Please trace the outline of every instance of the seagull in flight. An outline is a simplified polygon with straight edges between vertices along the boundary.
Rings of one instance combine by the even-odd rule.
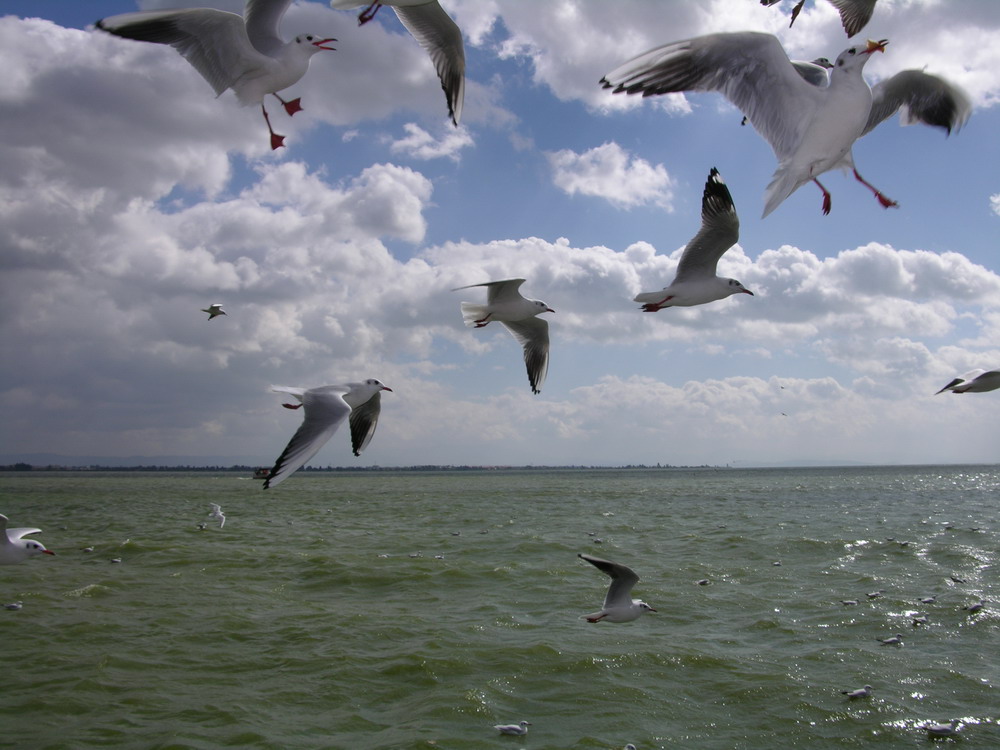
[[[226,518],[219,504],[214,503],[210,503],[210,512],[207,516],[213,520],[218,520],[220,529],[224,527]]]
[[[934,395],[938,395],[946,390],[955,393],[978,392],[987,392],[1000,388],[1000,370],[986,371],[977,369],[967,373],[961,377],[956,377]]]
[[[628,622],[636,619],[646,612],[657,612],[651,606],[640,600],[633,600],[630,594],[632,587],[640,579],[634,571],[626,566],[586,554],[581,553],[577,556],[590,563],[609,576],[612,580],[606,595],[602,610],[583,616],[589,622],[594,623],[604,620],[611,622]]]
[[[804,183],[814,181],[823,193],[823,214],[830,213],[831,195],[817,177],[834,168],[852,171],[856,179],[870,189],[884,208],[898,205],[861,176],[853,161],[852,143],[901,109],[903,125],[920,122],[950,131],[961,127],[971,112],[971,101],[961,89],[938,77],[915,70],[904,71],[870,88],[861,73],[874,52],[884,52],[889,40],[851,46],[836,57],[826,86],[813,85],[796,70],[775,36],[758,32],[713,33],[657,47],[619,66],[601,79],[600,84],[616,93],[651,95],[692,91],[718,91],[741,110],[774,151],[779,164],[765,192],[764,218]]]
[[[40,543],[32,539],[24,539],[25,536],[42,532],[37,528],[8,528],[8,518],[0,513],[0,565],[10,565],[22,562],[30,557],[36,556],[41,554],[54,555],[55,553],[47,549]]]
[[[330,5],[335,9],[344,10],[367,6],[358,16],[359,25],[363,25],[373,19],[381,6],[390,4],[403,25],[425,50],[432,60],[444,91],[451,120],[456,127],[460,122],[464,100],[465,80],[465,64],[464,45],[460,28],[443,9],[437,0],[386,0],[378,2],[369,2],[365,0],[331,0]]]
[[[327,44],[338,40],[304,33],[285,43],[278,34],[278,26],[292,0],[247,0],[244,16],[211,8],[132,12],[104,18],[96,23],[97,28],[120,37],[172,46],[206,79],[218,96],[231,87],[242,106],[260,105],[270,134],[272,150],[284,146],[284,137],[273,130],[263,99],[268,94],[275,95],[290,116],[302,110],[300,99],[285,101],[277,93],[299,81],[306,73],[312,56],[322,50],[335,50]]]
[[[556,312],[542,301],[524,298],[518,290],[526,279],[511,279],[470,285],[456,288],[451,291],[480,287],[487,287],[487,303],[483,305],[469,302],[461,302],[461,309],[466,326],[481,328],[494,321],[500,322],[522,346],[530,386],[534,395],[539,393],[547,374],[549,359],[549,344],[548,323],[537,316],[544,312]]]
[[[848,37],[853,37],[863,29],[871,19],[877,0],[829,0],[830,4],[836,8],[840,16],[842,25]],[[806,0],[799,0],[792,10],[789,28],[793,25],[804,5]],[[770,6],[777,4],[781,0],[760,0],[761,5]]]
[[[276,486],[312,458],[337,430],[345,418],[349,418],[353,452],[357,457],[372,439],[380,413],[381,391],[393,391],[376,379],[368,379],[363,382],[321,386],[310,389],[272,385],[272,391],[287,393],[298,399],[299,403],[282,405],[290,409],[304,408],[303,422],[275,463],[264,483],[264,489]]]
[[[688,243],[679,262],[675,277],[669,286],[660,291],[639,294],[633,300],[644,304],[641,309],[646,312],[655,312],[665,307],[701,305],[739,293],[754,295],[737,280],[716,276],[717,263],[724,253],[737,242],[739,234],[739,221],[730,192],[717,169],[712,167],[704,188],[702,203],[702,225],[698,233]]]
[[[208,320],[211,320],[218,316],[228,314],[222,309],[222,305],[218,303],[214,303],[207,308],[200,310],[203,312],[207,313],[209,316]]]

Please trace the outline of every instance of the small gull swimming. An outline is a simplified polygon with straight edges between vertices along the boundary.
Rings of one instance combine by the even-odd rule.
[[[853,690],[842,690],[841,693],[845,695],[850,699],[855,699],[868,697],[873,689],[872,685],[865,685],[864,687]]]
[[[35,539],[24,539],[28,535],[41,533],[41,529],[35,528],[8,528],[8,518],[0,513],[0,565],[9,565],[21,563],[29,558],[42,554],[56,555]]]
[[[902,645],[903,641],[903,634],[897,634],[896,635],[888,637],[884,639],[875,639],[884,645]]]
[[[463,286],[453,289],[453,291],[477,287],[487,287],[487,301],[485,305],[461,301],[461,310],[466,326],[481,328],[494,321],[501,323],[523,348],[523,355],[532,392],[538,395],[546,377],[549,361],[549,341],[548,322],[535,316],[554,311],[543,301],[524,298],[518,290],[526,279],[510,279]]]
[[[320,450],[349,415],[353,454],[358,456],[372,439],[380,413],[381,391],[393,391],[376,379],[369,379],[363,382],[321,386],[309,389],[283,386],[272,386],[272,391],[290,394],[299,400],[298,404],[282,404],[288,409],[304,408],[303,422],[275,463],[264,483],[264,489],[276,486],[302,466]]]
[[[231,88],[242,106],[260,105],[270,134],[272,150],[284,146],[284,137],[273,130],[263,99],[268,94],[275,95],[290,116],[302,110],[300,99],[285,101],[276,93],[300,81],[307,71],[311,57],[320,51],[336,49],[325,45],[337,40],[304,33],[285,43],[278,34],[278,25],[293,0],[247,0],[244,15],[210,8],[193,8],[177,10],[138,11],[104,18],[96,23],[97,28],[122,38],[171,45],[198,71],[219,95]]]
[[[494,725],[494,729],[505,735],[513,735],[522,736],[528,733],[527,727],[531,725],[531,722],[523,720],[517,724],[510,724]]]
[[[933,722],[925,724],[923,727],[927,732],[930,737],[950,737],[958,734],[960,722],[956,718],[947,723],[941,723]]]
[[[639,576],[627,566],[585,554],[579,553],[578,557],[592,564],[612,579],[608,589],[602,610],[583,616],[588,622],[594,623],[604,620],[617,623],[633,621],[646,612],[657,612],[651,606],[640,600],[632,599],[630,593],[633,586],[639,580]]]
[[[599,83],[617,93],[652,95],[693,91],[718,91],[742,111],[773,149],[779,164],[766,191],[763,217],[768,215],[801,185],[813,180],[823,193],[823,214],[830,213],[831,194],[817,179],[824,172],[836,168],[852,171],[856,179],[870,189],[884,208],[898,205],[862,177],[853,163],[852,143],[901,109],[903,125],[920,122],[945,129],[948,133],[962,126],[971,112],[971,101],[962,90],[943,79],[917,70],[906,70],[878,83],[872,90],[861,73],[873,52],[886,50],[887,40],[852,46],[838,56],[830,73],[829,86],[816,86],[805,80],[795,69],[776,36],[758,32],[729,32],[706,35],[662,45],[627,61],[604,76]]]
[[[634,297],[634,301],[643,303],[641,309],[646,312],[655,312],[665,307],[678,306],[694,306],[722,299],[737,293],[754,295],[737,280],[716,276],[717,264],[724,253],[737,242],[739,234],[739,220],[729,190],[717,169],[712,168],[705,184],[702,200],[702,224],[700,230],[687,244],[679,262],[675,276],[670,285],[660,291],[641,293]]]

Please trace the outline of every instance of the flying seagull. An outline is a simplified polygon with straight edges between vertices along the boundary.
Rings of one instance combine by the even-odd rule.
[[[771,146],[779,163],[766,192],[763,217],[769,214],[800,186],[812,180],[823,192],[823,214],[830,213],[830,193],[817,179],[821,174],[835,168],[852,170],[855,178],[871,190],[884,208],[898,205],[863,178],[853,163],[852,143],[902,108],[903,125],[919,121],[948,130],[960,128],[971,112],[971,104],[964,91],[942,79],[916,70],[906,70],[870,88],[862,76],[863,67],[875,51],[884,51],[888,40],[852,46],[838,56],[830,73],[829,86],[815,86],[803,78],[790,61],[776,37],[758,31],[712,34],[659,46],[619,66],[601,79],[601,84],[617,93],[651,95],[691,91],[718,91],[739,108]]]
[[[681,257],[674,279],[668,287],[656,292],[640,293],[633,300],[643,303],[641,310],[649,312],[672,306],[693,306],[721,299],[737,293],[754,294],[735,279],[716,276],[717,263],[724,253],[737,242],[739,234],[739,220],[729,191],[717,169],[712,167],[704,188],[702,202],[702,225],[698,233],[688,243]]]
[[[376,379],[369,379],[363,382],[321,386],[310,389],[280,386],[272,386],[272,391],[290,394],[299,400],[298,404],[283,404],[286,408],[293,409],[304,407],[304,418],[301,425],[275,463],[264,483],[264,489],[276,486],[312,458],[337,430],[342,422],[349,416],[353,452],[357,457],[368,444],[374,433],[380,413],[380,392],[393,390]]]
[[[0,513],[0,565],[10,565],[22,562],[30,557],[42,554],[54,555],[55,553],[47,549],[40,543],[32,539],[24,539],[24,536],[42,532],[37,528],[8,528],[8,518]]]
[[[524,298],[518,290],[526,279],[509,279],[457,287],[454,291],[476,287],[487,287],[487,303],[483,305],[461,301],[461,309],[466,326],[481,328],[494,321],[500,322],[522,346],[530,386],[534,395],[539,393],[547,374],[549,358],[548,322],[536,316],[546,312],[555,312],[543,301]]]
[[[861,31],[870,20],[874,10],[877,0],[829,0],[830,4],[836,8],[840,16],[842,25],[848,37],[852,37]],[[805,0],[799,0],[792,10],[789,28],[793,25],[804,5]],[[776,4],[781,0],[760,0],[761,5],[771,6]]]
[[[218,520],[220,528],[224,527],[226,518],[219,504],[214,503],[210,503],[210,511],[208,515],[209,519]]]
[[[646,612],[657,612],[651,606],[640,600],[633,600],[630,594],[632,587],[640,579],[634,571],[626,566],[589,555],[581,553],[577,556],[590,563],[609,576],[612,580],[606,595],[602,610],[583,616],[589,622],[594,623],[604,620],[611,622],[628,622],[636,619]]]
[[[231,87],[242,106],[260,105],[270,134],[272,150],[284,146],[284,137],[274,132],[262,98],[269,93],[278,98],[290,116],[302,110],[300,99],[285,101],[276,93],[293,85],[305,75],[312,56],[322,50],[336,49],[325,45],[337,40],[304,33],[285,43],[278,35],[278,26],[292,0],[247,0],[244,16],[210,8],[200,8],[164,11],[141,11],[112,16],[98,21],[96,27],[119,37],[173,46],[210,84],[218,96]]]
[[[214,303],[207,308],[200,310],[203,312],[207,313],[209,316],[208,320],[211,320],[218,316],[228,314],[222,309],[222,305],[218,303]]]
[[[1000,388],[1000,371],[996,370],[990,371],[985,371],[977,369],[967,373],[961,377],[955,378],[934,395],[938,395],[946,390],[954,393],[977,392],[987,392]]]
[[[461,31],[455,22],[442,8],[437,0],[385,0],[381,2],[368,2],[364,0],[331,0],[330,4],[333,8],[344,10],[367,6],[358,17],[361,26],[374,18],[379,8],[384,5],[392,6],[399,20],[430,56],[439,78],[446,97],[450,118],[456,127],[460,121],[464,100],[465,78],[465,63],[464,46]]]

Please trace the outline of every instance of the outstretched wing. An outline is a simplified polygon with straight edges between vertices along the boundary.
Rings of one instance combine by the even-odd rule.
[[[380,414],[380,403],[381,399],[380,392],[376,392],[368,401],[352,409],[349,419],[351,432],[352,448],[355,456],[360,456],[361,451],[369,444],[374,434]]]
[[[534,394],[538,394],[546,378],[549,360],[549,345],[548,322],[538,317],[533,317],[519,321],[501,321],[502,325],[510,332],[523,348],[523,354],[530,386]]]
[[[901,109],[901,121],[903,125],[909,125],[917,122],[943,128],[950,134],[953,129],[959,129],[968,119],[972,108],[970,99],[962,89],[939,77],[915,69],[903,71],[875,85],[872,89],[873,102],[863,134],[867,133]]]
[[[337,389],[324,388],[307,391],[302,398],[304,415],[303,422],[279,457],[264,483],[264,489],[276,486],[312,458],[337,430],[352,409],[343,398],[346,389]]]
[[[702,204],[702,225],[699,231],[686,247],[679,262],[675,280],[679,281],[692,278],[710,278],[715,276],[718,262],[722,255],[735,244],[739,236],[739,221],[730,192],[717,169],[712,168],[704,188]]]
[[[403,25],[428,53],[435,67],[447,100],[450,118],[457,127],[460,122],[464,100],[465,80],[465,64],[464,45],[460,29],[437,1],[411,6],[393,6],[396,14]]]

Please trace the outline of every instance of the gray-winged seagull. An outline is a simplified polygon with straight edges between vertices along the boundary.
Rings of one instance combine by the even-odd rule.
[[[581,553],[577,556],[592,564],[612,579],[607,592],[603,607],[600,611],[583,616],[588,622],[595,623],[603,620],[617,623],[633,621],[646,612],[657,612],[651,606],[640,600],[631,599],[631,589],[639,579],[638,575],[627,566]]]
[[[47,549],[40,543],[32,539],[24,539],[25,536],[42,532],[37,528],[8,528],[8,518],[0,513],[0,565],[8,565],[20,563],[29,558],[41,554],[54,555],[55,553]]]
[[[937,395],[947,390],[954,393],[977,392],[987,392],[1000,388],[1000,370],[987,371],[976,369],[954,379],[936,393]]]
[[[861,31],[869,21],[873,13],[877,0],[829,0],[830,4],[836,8],[840,16],[842,25],[848,37],[852,37]],[[805,0],[799,0],[792,10],[789,28],[793,25],[804,5]],[[762,6],[771,6],[777,4],[781,0],[760,0]]]

